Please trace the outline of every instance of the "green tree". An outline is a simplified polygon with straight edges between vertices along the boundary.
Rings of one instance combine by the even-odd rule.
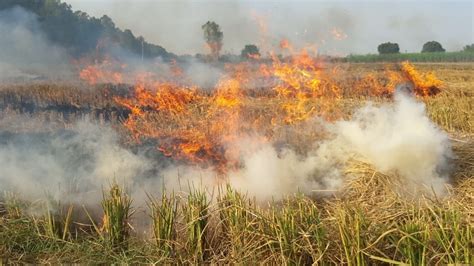
[[[430,41],[428,42],[427,42],[423,45],[421,53],[439,52],[445,52],[445,50],[439,42],[434,41]]]
[[[219,59],[219,54],[223,44],[223,33],[220,29],[219,25],[213,21],[207,21],[203,26],[202,24],[202,28],[204,32],[204,38],[211,52],[211,56],[215,59]]]
[[[255,59],[260,57],[260,53],[258,48],[257,46],[252,44],[247,44],[249,45],[245,45],[244,49],[241,52],[241,57],[247,59],[251,58],[254,59]]]
[[[474,44],[469,44],[471,45],[466,45],[463,49],[463,51],[468,52],[474,52]]]
[[[387,42],[379,45],[377,49],[380,55],[381,54],[390,54],[399,53],[400,51],[399,45],[396,43]]]

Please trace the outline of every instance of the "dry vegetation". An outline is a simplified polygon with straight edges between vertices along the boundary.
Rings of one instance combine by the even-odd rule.
[[[115,184],[104,190],[102,205],[104,217],[99,221],[84,207],[64,205],[59,202],[23,202],[20,195],[5,194],[0,209],[0,262],[56,263],[60,262],[105,263],[200,263],[339,264],[359,265],[372,264],[474,264],[474,127],[474,64],[417,64],[421,71],[434,70],[446,88],[437,96],[425,99],[429,116],[442,128],[450,133],[456,158],[449,195],[443,198],[401,195],[397,187],[403,186],[398,178],[375,171],[372,166],[360,161],[352,161],[345,170],[354,177],[342,193],[324,198],[311,198],[300,195],[289,196],[285,201],[261,204],[225,185],[211,197],[200,187],[191,188],[188,194],[161,193],[161,191],[150,191],[148,208],[134,205],[126,190]],[[111,95],[128,95],[132,89],[109,87],[85,88],[80,85],[37,84],[4,86],[0,91],[0,125],[3,130],[17,131],[26,128],[17,124],[18,117],[36,118],[39,123],[48,121],[61,128],[84,116],[111,122],[118,128],[129,112],[113,101]],[[340,66],[353,75],[340,81],[348,90],[361,74],[373,71],[382,75],[383,64],[349,64]],[[354,107],[362,105],[362,98],[344,97],[338,104],[344,116],[349,116]],[[251,97],[251,114],[266,114],[265,110],[273,108],[271,102],[259,102]],[[135,225],[142,219],[149,221],[145,233]],[[295,140],[294,146],[304,145],[305,139],[301,136]],[[31,215],[32,208],[45,215]],[[372,100],[383,101],[387,99],[378,98]],[[89,219],[76,219],[85,216]]]

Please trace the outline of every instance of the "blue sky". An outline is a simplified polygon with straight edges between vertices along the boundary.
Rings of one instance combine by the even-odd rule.
[[[85,11],[94,16],[110,15],[118,27],[131,29],[136,35],[142,35],[149,41],[164,46],[167,50],[180,54],[192,54],[205,51],[201,27],[207,20],[214,20],[220,25],[224,33],[224,51],[238,54],[245,44],[254,43],[266,50],[272,50],[282,38],[288,39],[297,48],[310,46],[324,53],[342,55],[353,53],[376,53],[377,44],[388,41],[399,43],[402,52],[418,52],[426,41],[437,40],[448,50],[460,50],[465,44],[474,43],[474,0],[454,1],[300,1],[268,1],[260,0],[254,1],[220,0],[207,1],[175,0],[170,1],[150,0],[65,0],[76,10]],[[258,25],[263,21],[267,29],[264,33]]]

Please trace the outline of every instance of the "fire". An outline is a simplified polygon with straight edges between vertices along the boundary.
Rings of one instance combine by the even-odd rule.
[[[395,91],[398,85],[405,83],[410,84],[413,88],[413,92],[416,96],[423,97],[436,95],[440,92],[443,85],[443,82],[436,77],[434,73],[430,72],[421,74],[417,71],[413,65],[406,61],[407,62],[402,62],[400,68],[401,72],[397,72],[392,70],[385,70],[385,82],[378,77],[373,73],[368,74],[358,82],[356,83],[355,87],[358,95],[371,96],[391,96]]]
[[[414,85],[414,90],[415,94],[422,97],[435,95],[440,92],[440,87],[444,84],[431,72],[424,74],[420,74],[414,67],[414,66],[407,61],[406,61],[401,64],[401,69],[406,78]]]
[[[259,141],[253,145],[265,142],[274,142],[282,128],[295,127],[299,124],[315,116],[331,120],[339,118],[342,114],[338,104],[347,97],[391,96],[400,83],[409,82],[413,84],[415,94],[422,97],[434,95],[439,91],[442,84],[432,73],[421,74],[408,62],[401,63],[400,71],[387,70],[382,78],[373,73],[359,79],[350,90],[343,89],[338,78],[344,76],[344,70],[336,68],[329,68],[305,50],[286,58],[271,57],[269,62],[264,60],[227,65],[225,69],[226,73],[211,92],[176,80],[186,80],[185,74],[176,62],[172,62],[169,80],[156,80],[152,74],[140,73],[136,78],[133,97],[116,97],[115,101],[131,111],[124,124],[135,141],[152,140],[156,142],[157,148],[164,156],[171,157],[175,160],[212,168],[224,176],[229,171],[240,167],[244,151],[248,151],[249,147],[243,149],[238,145],[239,141],[250,136]],[[80,76],[92,84],[109,80],[116,83],[123,81],[103,64],[104,67],[90,66],[82,70]],[[281,47],[291,47],[287,40],[282,40]],[[264,86],[257,94],[256,86]],[[265,107],[265,103],[273,103],[270,108]]]
[[[310,56],[307,52],[303,51],[301,53],[293,57],[291,61],[287,63],[274,59],[273,68],[273,75],[279,78],[280,82],[273,88],[282,102],[282,107],[286,114],[283,120],[286,123],[291,124],[306,120],[315,114],[316,107],[309,107],[310,99],[321,98],[326,98],[329,102],[339,98],[340,92],[337,86],[322,86],[321,81],[322,71],[321,67],[315,59]]]
[[[361,96],[370,97],[374,96],[379,97],[387,97],[392,95],[399,84],[403,83],[403,79],[399,73],[389,70],[385,70],[385,81],[379,78],[375,72],[371,72],[369,73],[359,81],[355,83],[355,91],[356,95]]]
[[[117,64],[112,61],[106,59],[99,64],[90,65],[86,67],[80,71],[79,75],[81,79],[87,82],[91,85],[95,85],[99,83],[123,83],[124,81],[122,73],[126,66],[125,64]]]
[[[169,83],[154,83],[150,84],[142,83],[135,86],[135,98],[116,98],[117,102],[130,109],[131,113],[125,124],[136,138],[148,138],[161,140],[158,149],[166,156],[193,162],[206,166],[213,166],[220,172],[238,164],[237,158],[232,157],[224,152],[226,143],[236,141],[238,132],[239,109],[242,104],[241,99],[240,82],[235,79],[227,79],[220,82],[212,95],[208,96],[194,88],[179,86]],[[153,89],[145,89],[145,85]]]

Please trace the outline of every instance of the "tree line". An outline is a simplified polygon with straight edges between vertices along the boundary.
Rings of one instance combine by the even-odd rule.
[[[116,44],[134,54],[142,55],[146,58],[160,57],[167,59],[175,57],[172,53],[167,52],[163,47],[148,42],[141,36],[136,36],[128,29],[122,30],[116,27],[111,18],[105,15],[99,18],[89,16],[86,12],[78,11],[73,12],[70,5],[59,0],[0,0],[0,11],[16,7],[18,6],[37,15],[39,26],[49,40],[64,47],[73,56],[78,57],[95,51],[103,46],[112,44]]]

